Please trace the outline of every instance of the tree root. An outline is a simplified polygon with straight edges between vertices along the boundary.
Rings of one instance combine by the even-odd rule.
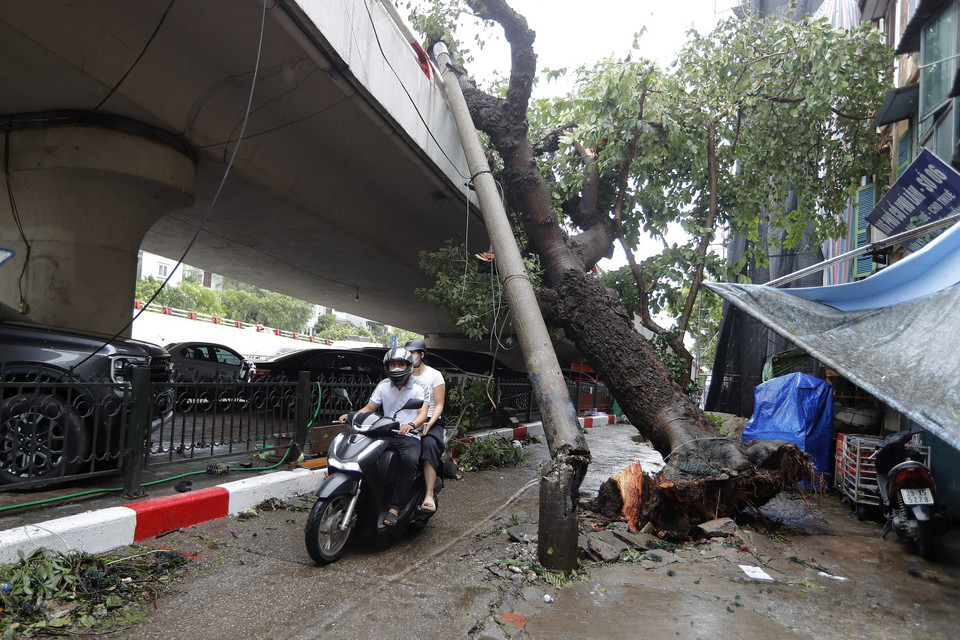
[[[761,506],[785,489],[795,487],[801,482],[809,486],[817,486],[812,459],[793,444],[782,441],[752,441],[740,451],[752,464],[731,469],[705,465],[703,460],[716,460],[716,449],[711,446],[713,457],[694,451],[671,462],[656,476],[645,475],[636,461],[601,485],[597,498],[587,506],[591,510],[609,519],[624,519],[635,532],[649,522],[666,538],[676,541],[689,539],[698,524],[721,517],[737,517],[745,508]]]

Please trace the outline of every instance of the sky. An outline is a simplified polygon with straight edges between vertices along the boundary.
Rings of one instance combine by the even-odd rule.
[[[608,56],[622,57],[632,49],[634,34],[647,27],[640,40],[639,54],[656,62],[662,67],[671,66],[691,27],[702,33],[710,31],[718,18],[725,19],[731,15],[729,8],[741,3],[735,0],[675,0],[671,2],[644,0],[508,0],[511,7],[524,16],[537,35],[534,44],[539,70],[567,68],[572,71],[581,66],[587,66]],[[502,36],[502,31],[498,27],[485,33],[486,43],[481,51],[474,42],[461,34],[458,38],[473,52],[474,60],[467,67],[468,72],[482,83],[494,80],[497,69],[502,77],[509,72],[509,48]],[[570,85],[541,82],[533,91],[536,98],[564,93]],[[627,264],[621,247],[617,244],[614,258],[601,261],[599,266],[605,270],[613,270]],[[640,259],[659,253],[660,243],[650,240],[636,248],[635,256]],[[679,241],[679,236],[667,240]]]
[[[540,68],[556,69],[565,67],[571,69],[590,64],[610,55],[622,56],[631,50],[634,34],[646,26],[646,31],[640,41],[640,54],[665,66],[673,61],[690,27],[706,33],[713,27],[715,16],[723,18],[730,16],[729,7],[740,3],[732,0],[677,0],[670,2],[643,0],[508,0],[511,7],[524,16],[537,35],[534,45]],[[473,44],[476,59],[468,71],[483,78],[492,68],[509,69],[509,52],[501,37],[497,43],[491,38],[481,53]]]

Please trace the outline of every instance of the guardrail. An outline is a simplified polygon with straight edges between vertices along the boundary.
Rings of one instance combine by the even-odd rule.
[[[329,346],[333,345],[333,341],[328,339],[320,338],[307,334],[268,327],[264,325],[244,322],[212,315],[165,306],[156,303],[146,304],[146,311],[180,318],[187,319],[240,329],[254,329],[259,332],[306,342]],[[134,309],[138,311],[144,308],[144,303],[140,301],[134,301]]]
[[[314,380],[304,371],[297,380],[258,379],[253,382],[157,382],[150,379],[149,368],[134,369],[130,383],[54,381],[37,375],[18,379],[0,375],[0,491],[31,489],[121,473],[125,495],[139,496],[143,470],[158,466],[281,450],[285,452],[292,442],[305,452],[309,427],[333,424],[348,408],[331,393],[335,387],[345,388],[356,408],[365,404],[377,380],[346,375]],[[490,403],[484,410],[485,422],[494,427],[510,416],[528,422],[540,413],[528,380],[501,380],[492,396],[498,399],[497,411]],[[579,410],[608,410],[609,394],[603,385],[595,383],[568,383],[571,395]]]

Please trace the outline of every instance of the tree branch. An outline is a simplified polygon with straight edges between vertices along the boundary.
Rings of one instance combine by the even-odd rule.
[[[504,108],[506,116],[512,119],[521,117],[525,123],[525,118],[536,70],[537,57],[532,48],[536,33],[529,28],[526,18],[516,12],[503,0],[467,0],[479,17],[496,21],[504,30],[505,39],[511,44],[511,73]]]

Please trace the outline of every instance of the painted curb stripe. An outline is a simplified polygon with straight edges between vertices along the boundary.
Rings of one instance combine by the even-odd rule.
[[[134,541],[140,541],[176,529],[227,516],[229,504],[229,491],[219,486],[199,490],[173,496],[160,497],[123,505],[135,511],[137,515]]]

